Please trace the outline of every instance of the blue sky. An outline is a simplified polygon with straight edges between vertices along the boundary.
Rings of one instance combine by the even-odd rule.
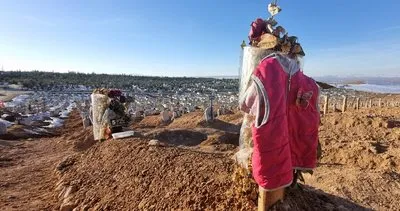
[[[268,18],[266,7],[268,1],[262,0],[142,0],[108,1],[70,0],[66,1],[52,0],[0,0],[0,64],[7,70],[23,69],[21,70],[68,71],[173,76],[205,76],[238,75],[241,40],[246,40],[251,21],[258,17]],[[290,34],[298,36],[306,53],[304,71],[311,76],[340,75],[375,76],[400,76],[400,0],[371,1],[367,0],[340,0],[328,1],[306,0],[302,1],[288,0],[278,0],[279,5],[284,9],[276,18],[280,25],[284,26]]]

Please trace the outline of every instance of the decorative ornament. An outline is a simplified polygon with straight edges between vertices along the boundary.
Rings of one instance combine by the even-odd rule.
[[[278,6],[277,5],[276,3],[270,3],[268,6],[268,10],[272,17],[273,16],[274,16],[278,14],[282,9]]]
[[[271,49],[276,47],[278,43],[278,38],[273,35],[268,33],[261,35],[261,41],[256,45],[259,47],[265,49]]]

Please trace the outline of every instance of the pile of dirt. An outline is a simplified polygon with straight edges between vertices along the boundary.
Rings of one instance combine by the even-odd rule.
[[[226,210],[228,206],[225,192],[231,185],[230,175],[233,165],[233,160],[223,155],[198,152],[174,147],[158,147],[148,146],[146,141],[134,138],[121,141],[108,141],[92,147],[70,168],[61,175],[61,181],[67,188],[69,184],[74,184],[76,191],[68,196],[68,202],[72,202],[80,208],[89,207],[97,209],[118,210],[142,210],[146,209],[153,210],[182,209],[199,210]],[[241,208],[232,203],[228,207],[236,210]]]
[[[185,129],[197,128],[200,122],[202,122],[204,119],[204,113],[199,111],[195,111],[197,112],[192,112],[184,115],[174,120],[167,128],[172,128],[170,129],[179,128],[187,128]]]
[[[90,149],[70,167],[60,175],[59,189],[61,193],[55,193],[55,197],[59,199],[59,206],[64,207],[70,205],[79,209],[89,208],[111,210],[167,210],[171,209],[186,210],[256,210],[256,202],[245,195],[230,195],[234,186],[232,179],[232,173],[235,166],[234,162],[229,156],[222,154],[205,153],[172,147],[158,147],[148,146],[146,141],[138,139],[130,139],[123,141],[109,141],[95,146]],[[363,208],[347,200],[327,194],[309,187],[301,189],[289,190],[289,194],[281,206],[287,210],[324,210],[337,207],[350,210]]]
[[[145,117],[139,122],[134,123],[132,126],[133,129],[148,129],[159,128],[167,125],[167,124],[162,122],[161,119],[162,118],[158,115],[154,115],[152,116],[147,116]]]
[[[238,146],[239,142],[239,133],[233,133],[211,128],[197,128],[193,129],[156,129],[144,134],[144,137],[151,139],[155,139],[165,144],[173,146],[188,147],[200,148],[209,152],[213,152],[233,150]]]
[[[322,119],[322,125],[320,128],[320,141],[322,145],[323,153],[320,163],[313,176],[305,179],[310,185],[320,188],[331,194],[352,199],[355,202],[377,210],[393,210],[400,207],[400,202],[392,198],[400,198],[400,156],[400,128],[395,128],[388,127],[388,122],[397,120],[400,116],[400,108],[381,108],[379,109],[369,109],[352,112],[347,112],[343,114],[329,114]]]
[[[222,121],[237,125],[241,125],[241,124],[243,120],[243,113],[241,112],[235,112],[237,113],[222,115],[221,115],[216,118]]]
[[[234,150],[239,144],[239,133],[231,133],[223,131],[213,131],[215,132],[209,134],[206,140],[201,143],[199,146],[203,148],[211,146],[213,147],[212,149],[216,151],[221,151]]]
[[[207,139],[207,134],[193,130],[187,129],[159,129],[151,132],[152,133],[145,134],[145,136],[150,138],[152,139],[156,139],[165,143],[176,146],[184,145],[185,146],[194,146],[198,145]]]
[[[357,112],[345,113],[341,115],[329,115],[322,119],[322,125],[320,128],[320,140],[324,150],[323,163],[331,163],[350,164],[361,168],[382,170],[393,169],[400,172],[400,157],[396,156],[400,151],[399,147],[400,135],[400,128],[388,128],[388,123],[399,115],[396,110],[390,109],[381,109],[385,112],[375,113],[371,110],[362,110]]]
[[[240,125],[231,124],[231,123],[219,120],[220,119],[215,119],[215,120],[211,122],[207,122],[204,120],[198,122],[198,126],[196,127],[205,128],[211,128],[223,131],[235,133],[239,133],[240,131]]]

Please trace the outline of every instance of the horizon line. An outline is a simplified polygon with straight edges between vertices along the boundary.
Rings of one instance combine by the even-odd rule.
[[[69,74],[67,73],[88,74],[119,75],[133,76],[144,77],[156,77],[177,78],[206,78],[227,79],[234,79],[239,78],[239,75],[230,75],[198,76],[190,76],[184,75],[180,76],[176,76],[154,75],[150,75],[131,73],[100,73],[92,71],[92,72],[75,71],[71,70],[65,71],[57,71],[51,70],[53,71],[33,70],[20,70],[22,69],[14,70],[8,70],[0,69],[0,72],[35,72],[52,73]],[[331,77],[344,78],[372,78],[370,77],[377,78],[400,78],[400,75],[396,76],[392,76],[370,75],[334,75],[330,74],[330,75],[315,76],[311,76],[311,77],[316,78]]]

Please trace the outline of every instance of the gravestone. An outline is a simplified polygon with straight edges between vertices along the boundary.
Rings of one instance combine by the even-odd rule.
[[[83,127],[86,128],[90,126],[91,126],[91,121],[88,115],[83,115],[85,116],[82,116]]]
[[[171,116],[169,112],[167,111],[162,111],[160,115],[162,122],[167,123],[171,121]]]
[[[7,133],[7,128],[6,124],[0,121],[0,135],[3,135]]]
[[[173,120],[179,117],[177,112],[175,110],[172,115],[172,120]]]
[[[205,110],[204,115],[204,119],[205,117],[206,122],[210,122],[213,121],[213,116],[212,109],[211,107],[207,107]]]

